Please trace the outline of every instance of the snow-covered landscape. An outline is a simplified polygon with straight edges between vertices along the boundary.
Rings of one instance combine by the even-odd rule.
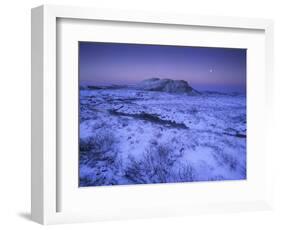
[[[108,86],[80,85],[80,149],[79,160],[80,186],[93,186],[162,183],[229,180],[237,180],[246,179],[246,98],[245,94],[232,93],[200,92],[194,89],[185,81],[152,78],[133,85],[112,85]]]

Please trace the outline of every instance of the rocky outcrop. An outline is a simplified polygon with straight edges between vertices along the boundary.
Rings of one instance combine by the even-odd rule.
[[[138,88],[138,89],[152,91],[159,91],[173,93],[187,93],[196,92],[186,81],[182,80],[163,79],[155,78],[150,78],[152,79],[148,79],[144,80],[135,86]]]

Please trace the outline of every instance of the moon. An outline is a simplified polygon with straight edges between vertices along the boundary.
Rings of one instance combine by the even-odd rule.
[[[209,72],[212,73],[213,71],[213,69],[210,69]]]

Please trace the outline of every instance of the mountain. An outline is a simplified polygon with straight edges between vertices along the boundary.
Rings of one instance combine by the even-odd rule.
[[[144,80],[134,85],[109,85],[105,86],[89,85],[80,85],[80,90],[87,89],[93,90],[114,89],[121,89],[125,88],[132,89],[150,91],[155,91],[173,93],[188,93],[194,95],[200,94],[199,92],[194,89],[189,85],[187,81],[181,80],[164,79],[154,78],[150,78],[145,80]]]
[[[191,87],[186,81],[182,80],[163,79],[155,78],[151,78],[142,81],[136,85],[136,88],[141,90],[156,91],[166,92],[173,93],[199,93]]]

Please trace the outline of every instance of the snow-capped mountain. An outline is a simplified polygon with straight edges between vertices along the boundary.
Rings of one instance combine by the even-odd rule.
[[[136,88],[141,90],[156,91],[166,92],[173,93],[188,93],[195,92],[195,91],[186,81],[182,80],[163,79],[155,78],[151,78],[141,81],[138,85],[137,83]]]
[[[88,84],[83,84],[80,88],[81,90],[86,89],[96,90],[103,89],[120,89],[124,88],[131,89],[147,91],[154,91],[172,93],[188,93],[193,95],[195,94],[199,94],[199,92],[190,86],[188,82],[183,80],[162,79],[158,78],[150,78],[142,81],[136,84],[132,85],[115,85],[99,86]]]

